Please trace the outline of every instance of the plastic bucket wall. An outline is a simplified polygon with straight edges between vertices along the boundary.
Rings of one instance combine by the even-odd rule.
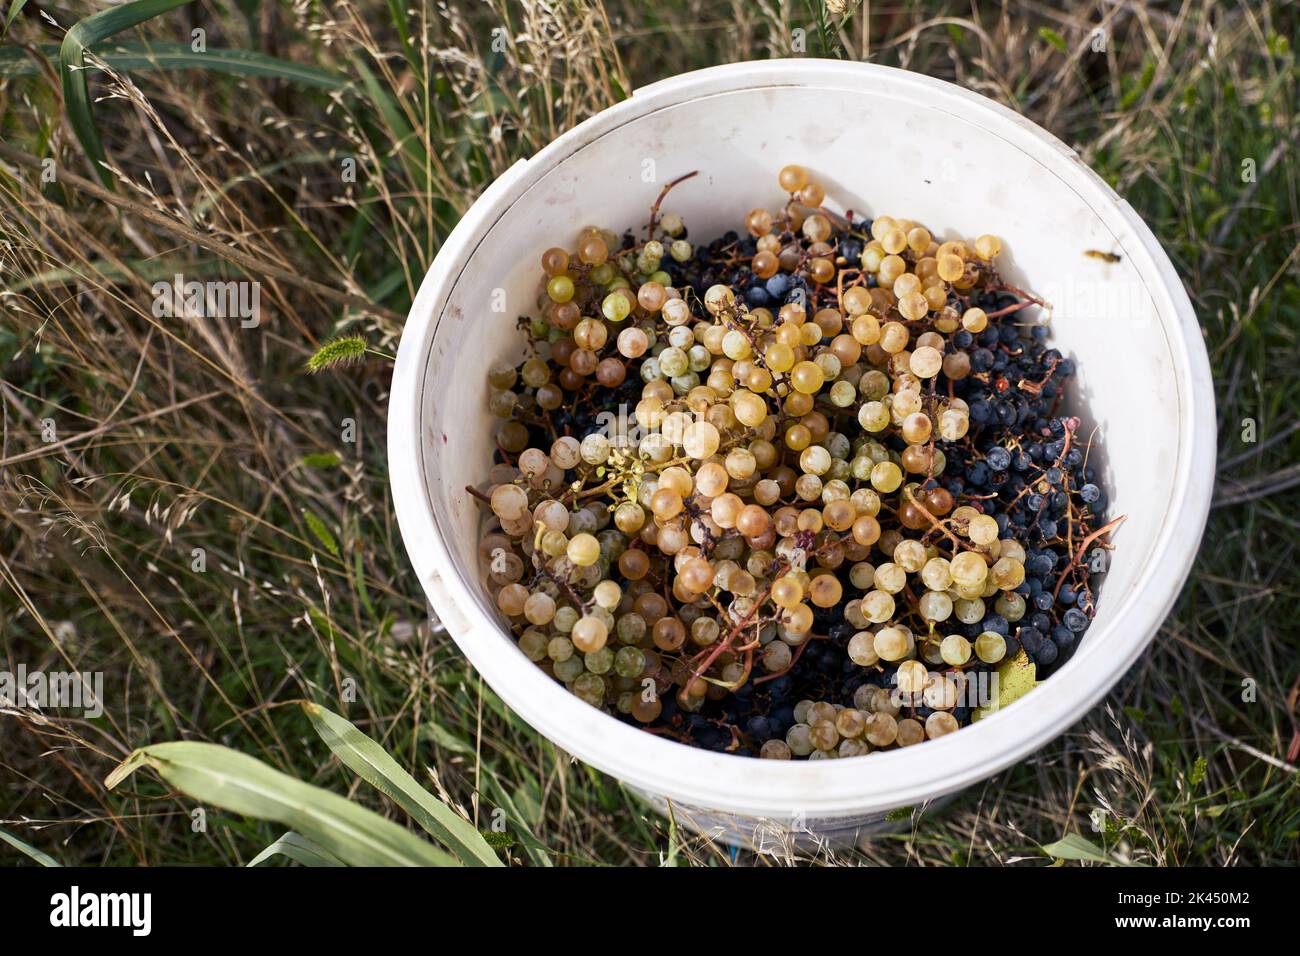
[[[1207,355],[1190,303],[1166,255],[1138,216],[1064,145],[1016,114],[954,85],[890,68],[811,59],[740,64],[686,74],[651,86],[560,137],[530,160],[518,163],[488,189],[457,226],[426,275],[403,333],[390,400],[389,455],[397,514],[412,564],[441,619],[476,668],[510,707],[563,749],[734,840],[764,821],[805,821],[818,832],[843,836],[899,807],[918,805],[992,775],[1060,734],[1103,696],[1145,648],[1171,607],[1190,568],[1207,513],[1213,481],[1215,418]],[[514,318],[535,313],[540,252],[592,222],[616,230],[642,227],[662,183],[694,169],[701,174],[675,188],[665,208],[684,214],[693,238],[702,242],[735,227],[749,208],[781,204],[775,171],[790,161],[805,164],[826,188],[829,206],[872,215],[887,213],[923,222],[943,239],[992,232],[1003,238],[1007,273],[1053,302],[1053,342],[1080,364],[1070,403],[1097,432],[1112,515],[1127,514],[1101,591],[1097,617],[1074,657],[1030,697],[959,733],[916,747],[840,761],[764,761],[697,750],[635,729],[592,709],[545,675],[516,649],[485,588],[477,554],[481,514],[464,489],[485,479],[493,450],[485,374],[490,362],[523,354]],[[505,292],[507,314],[492,312],[493,292]],[[1118,254],[1118,263],[1084,255],[1087,250]]]

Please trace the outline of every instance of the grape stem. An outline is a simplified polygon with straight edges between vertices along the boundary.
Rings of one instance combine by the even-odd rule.
[[[756,616],[762,606],[771,596],[772,585],[769,585],[743,620],[735,625],[725,639],[718,641],[710,648],[706,649],[708,654],[705,660],[691,673],[691,680],[701,677],[724,651],[730,649],[734,640],[744,629],[752,624],[761,626],[762,622],[757,620]],[[806,554],[805,559],[815,557],[821,553],[823,549],[842,542],[847,535],[841,535],[826,542],[820,547]],[[772,574],[773,583],[792,566],[783,560],[785,566],[781,572]]]
[[[991,319],[1000,317],[1017,312],[1033,305],[1041,305],[1041,303],[1034,301],[1024,301],[986,314],[986,318]]]
[[[551,579],[554,583],[565,591],[567,595],[576,607],[580,608],[585,612],[590,610],[590,601],[583,601],[566,578],[562,578],[547,570],[541,570],[538,575]]]
[[[788,666],[782,670],[757,678],[752,682],[756,685],[782,677],[792,671],[806,648],[814,640],[825,640],[827,637],[810,633],[804,641],[798,645]]]
[[[618,484],[626,480],[626,476],[617,475],[598,486],[575,493],[571,490],[561,497],[561,501],[570,494],[574,494],[574,500],[579,500],[591,497],[608,491]],[[660,472],[670,467],[691,463],[696,460],[688,456],[683,456],[645,468],[646,472]],[[739,439],[720,445],[719,451],[729,450],[741,443]]]
[[[1101,536],[1107,534],[1112,531],[1127,518],[1127,515],[1120,515],[1115,519],[1088,535],[1079,546],[1074,558],[1062,573],[1053,592],[1054,598],[1058,595],[1066,579],[1071,572],[1081,565],[1083,557],[1089,545]]]
[[[990,551],[987,547],[979,545],[972,541],[963,543],[947,526],[947,519],[940,519],[925,507],[914,494],[909,503],[919,510],[932,524],[931,530],[937,530],[943,533],[953,544],[953,552],[954,558],[963,547],[986,556],[990,556]]]
[[[1027,291],[1021,289],[1003,281],[998,275],[999,286],[994,287],[993,291],[1002,291],[1009,292],[1022,298],[1028,299],[1032,304],[1036,304],[1042,307],[1048,307],[1048,303],[1044,300]],[[991,316],[1002,314],[1002,312],[988,314]]]
[[[695,170],[676,178],[665,184],[651,208],[650,219],[647,228],[647,241],[653,239],[659,211],[664,200],[673,187],[698,175],[700,170]]]

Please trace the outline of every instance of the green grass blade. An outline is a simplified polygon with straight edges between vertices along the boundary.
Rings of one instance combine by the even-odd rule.
[[[6,35],[9,29],[26,4],[27,0],[11,0],[11,2],[3,24],[4,29],[0,31],[0,36]]]
[[[100,164],[104,159],[104,145],[100,140],[94,114],[90,107],[90,87],[84,68],[86,51],[100,41],[190,2],[190,0],[137,0],[117,7],[110,7],[76,22],[63,38],[63,45],[59,47],[59,71],[63,78],[63,108],[68,112],[68,121],[104,185],[112,187],[111,178]]]
[[[553,867],[552,851],[534,835],[531,829],[536,823],[520,806],[518,801],[500,782],[496,777],[490,775],[484,778],[484,789],[496,806],[505,811],[512,828],[511,833],[524,848],[532,862],[538,866]]]
[[[149,765],[172,787],[201,802],[252,818],[279,822],[304,835],[347,864],[362,866],[457,866],[455,859],[389,820],[334,793],[299,781],[249,756],[219,745],[199,742],[172,742],[147,746],[134,752],[105,782],[110,789],[140,766]]]
[[[1043,846],[1043,851],[1056,859],[1086,861],[1113,866],[1136,865],[1126,863],[1114,858],[1088,839],[1077,833],[1072,833],[1053,843]]]
[[[34,847],[5,830],[0,828],[0,840],[14,847],[28,857],[45,867],[62,868],[62,864],[49,855]]]
[[[385,129],[393,151],[400,150],[401,157],[411,181],[427,191],[432,191],[428,167],[428,155],[423,142],[415,133],[398,103],[381,84],[379,80],[361,59],[357,58],[354,62],[361,78],[362,85]]]
[[[427,791],[377,743],[344,718],[321,706],[308,702],[303,707],[317,732],[337,757],[349,768],[395,801],[428,832],[447,845],[468,865],[502,866],[500,859],[475,828]]]
[[[95,56],[112,68],[123,71],[140,71],[153,70],[172,71],[194,69],[237,75],[267,77],[323,89],[343,89],[351,83],[346,77],[328,70],[299,64],[253,50],[233,48],[208,48],[206,52],[194,52],[188,43],[166,42],[124,42],[107,49],[95,51]],[[38,74],[39,68],[25,48],[6,47],[0,50],[0,77]],[[60,47],[44,43],[38,48],[42,54],[52,59],[58,56]],[[99,66],[87,65],[77,72],[84,74],[98,72]]]
[[[267,847],[246,865],[250,868],[258,866],[274,856],[283,856],[307,867],[340,867],[344,865],[340,860],[302,835],[289,831],[272,844]]]
[[[300,85],[329,89],[340,89],[350,82],[344,77],[326,70],[298,64],[252,50],[225,48],[211,48],[202,53],[194,52],[186,43],[172,44],[138,44],[139,51],[127,48],[99,56],[115,67],[127,70],[157,68],[165,70],[197,69],[239,75],[283,79]]]

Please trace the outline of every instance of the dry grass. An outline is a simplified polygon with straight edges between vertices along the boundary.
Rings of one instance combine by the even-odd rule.
[[[1019,109],[1069,142],[1151,221],[1190,287],[1212,352],[1221,418],[1221,491],[1196,571],[1155,645],[1107,702],[1056,743],[904,832],[832,860],[892,864],[1002,864],[1043,857],[1039,846],[1078,830],[1119,858],[1178,865],[1297,862],[1297,777],[1297,469],[1297,294],[1296,17],[1293,6],[1244,2],[1025,4],[850,3],[841,17],[819,4],[662,2],[413,3],[399,30],[382,2],[189,4],[117,39],[181,40],[201,26],[209,48],[246,47],[335,73],[350,85],[331,91],[193,70],[119,72],[91,79],[114,188],[105,191],[65,120],[54,66],[0,80],[0,375],[0,667],[104,671],[108,709],[95,721],[2,712],[0,824],[66,863],[232,863],[246,861],[274,837],[271,828],[224,816],[203,835],[191,832],[187,806],[141,778],[110,798],[102,778],[133,746],[169,739],[215,739],[336,790],[356,786],[308,735],[292,699],[337,703],[408,766],[427,769],[483,823],[496,807],[550,850],[518,844],[514,855],[538,863],[760,862],[672,831],[611,780],[570,760],[515,719],[475,677],[442,630],[427,628],[425,603],[408,569],[388,498],[383,435],[389,364],[409,301],[441,239],[491,178],[581,119],[650,80],[712,63],[793,53],[864,58],[947,77]],[[161,319],[152,314],[154,281],[180,273],[195,279],[257,279],[265,319],[255,330],[227,321]],[[56,43],[90,4],[52,10],[30,3],[9,32],[8,45]],[[310,378],[302,365],[326,339],[361,334],[373,350],[348,371]],[[1244,418],[1257,422],[1258,442],[1242,442]],[[43,158],[55,160],[55,182],[41,181]],[[1242,183],[1245,159],[1255,160],[1257,183]],[[1256,683],[1255,702],[1242,702],[1242,680]]]

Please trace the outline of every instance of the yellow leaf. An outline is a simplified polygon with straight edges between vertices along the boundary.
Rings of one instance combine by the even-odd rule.
[[[972,720],[978,720],[989,715],[1023,697],[1036,686],[1036,667],[1022,648],[1016,656],[1000,665],[996,670],[997,680],[991,683],[991,700],[985,705],[976,709],[972,716]]]

